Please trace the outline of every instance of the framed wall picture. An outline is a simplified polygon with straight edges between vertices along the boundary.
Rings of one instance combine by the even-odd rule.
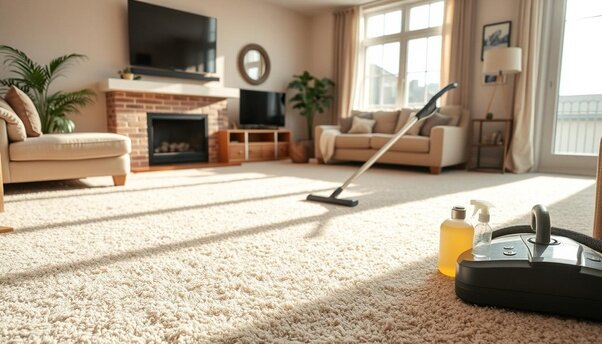
[[[481,61],[485,60],[484,59],[484,52],[489,49],[500,46],[510,47],[511,27],[511,21],[506,21],[485,25],[483,28],[482,46],[481,57]]]

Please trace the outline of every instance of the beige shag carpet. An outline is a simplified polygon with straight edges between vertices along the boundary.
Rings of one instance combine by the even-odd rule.
[[[454,294],[453,281],[436,272],[439,223],[449,216],[451,206],[476,198],[489,200],[497,205],[491,219],[495,227],[528,223],[529,212],[534,203],[548,204],[554,225],[591,233],[595,182],[593,178],[535,174],[487,174],[452,170],[433,176],[422,170],[376,167],[357,181],[345,195],[359,197],[360,205],[354,209],[303,201],[308,192],[327,194],[353,172],[357,166],[296,165],[286,162],[248,163],[238,167],[133,174],[125,187],[112,187],[110,178],[92,178],[80,181],[36,183],[6,186],[6,212],[0,216],[0,223],[16,227],[16,233],[0,236],[0,342],[96,343],[165,342],[329,342],[495,342],[594,343],[602,339],[602,327],[600,323],[500,309],[482,308],[462,303]]]

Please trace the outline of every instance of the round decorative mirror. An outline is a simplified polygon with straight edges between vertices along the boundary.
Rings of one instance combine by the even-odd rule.
[[[238,58],[238,67],[242,77],[248,83],[254,85],[258,85],[264,82],[269,76],[271,66],[269,58],[266,51],[260,46],[256,44],[247,44],[240,52]]]

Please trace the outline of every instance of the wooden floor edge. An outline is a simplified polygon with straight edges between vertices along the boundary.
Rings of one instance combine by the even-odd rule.
[[[5,226],[0,226],[0,234],[5,233],[9,233],[14,231],[14,228]]]

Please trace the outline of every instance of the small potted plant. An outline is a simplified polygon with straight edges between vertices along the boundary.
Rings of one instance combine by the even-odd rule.
[[[140,78],[140,76],[135,76],[137,75],[133,74],[130,67],[126,67],[122,70],[118,71],[119,76],[120,74],[121,79],[130,80],[139,80]]]
[[[323,113],[325,109],[330,106],[332,99],[332,89],[334,82],[327,78],[318,79],[305,70],[301,75],[295,75],[294,80],[289,83],[288,88],[298,91],[290,100],[293,104],[293,109],[298,109],[300,114],[305,117],[307,121],[308,139],[299,141],[292,144],[291,149],[291,159],[297,163],[307,163],[313,150],[313,129],[314,117],[316,113]]]

